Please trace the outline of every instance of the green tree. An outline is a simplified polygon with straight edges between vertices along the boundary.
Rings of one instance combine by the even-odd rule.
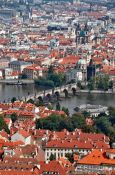
[[[35,84],[39,85],[40,86],[47,87],[45,88],[51,87],[49,88],[54,88],[54,82],[51,80],[44,78],[40,78],[39,80],[35,80]]]
[[[31,103],[34,104],[34,100],[33,99],[29,99],[27,102],[27,103]]]
[[[12,115],[10,116],[13,123],[17,120],[17,114],[16,113],[12,113],[14,114],[10,114]]]
[[[54,82],[54,86],[57,86],[55,87],[62,85],[64,81],[64,75],[62,74],[52,73],[54,74],[50,74],[48,77],[49,80]]]
[[[74,158],[72,153],[66,153],[65,156],[72,164],[74,162]]]
[[[72,121],[73,127],[74,129],[78,128],[82,129],[86,124],[86,122],[84,116],[81,114],[73,114],[71,118],[71,123]]]
[[[84,111],[82,113],[85,118],[89,117],[90,116],[90,112]]]
[[[62,111],[64,111],[65,112],[68,117],[69,115],[69,109],[65,107],[62,107]]]
[[[78,88],[81,89],[82,89],[82,86],[80,81],[78,81],[77,84]]]
[[[112,89],[113,87],[113,81],[109,81],[109,88]]]
[[[57,102],[56,106],[56,110],[59,110],[60,112],[61,107],[59,102]]]
[[[102,90],[106,90],[105,91],[109,89],[109,76],[105,75],[106,76],[99,76],[97,79],[97,88]]]
[[[83,132],[88,133],[96,133],[97,131],[95,127],[94,126],[84,125],[84,127],[82,129]]]
[[[13,103],[17,100],[16,97],[14,97],[11,99],[11,103]]]
[[[3,128],[9,135],[10,132],[7,125],[4,120],[2,116],[0,116],[0,132]]]
[[[51,153],[49,160],[52,161],[52,160],[56,160],[56,155]]]
[[[27,79],[27,75],[23,73],[20,78],[23,79]]]
[[[52,65],[50,65],[48,69],[48,76],[54,73],[54,69]]]
[[[51,114],[48,118],[40,119],[36,120],[36,129],[42,128],[43,129],[47,129],[55,131],[60,131],[64,129],[66,129],[70,131],[74,130],[73,129],[72,122],[71,124],[71,119],[68,117],[60,115],[55,114]]]
[[[95,81],[92,77],[88,83],[88,89],[90,90],[94,90],[95,86]]]

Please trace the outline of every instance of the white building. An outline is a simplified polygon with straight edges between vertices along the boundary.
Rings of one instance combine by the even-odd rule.
[[[31,136],[27,131],[23,130],[19,130],[19,131],[12,135],[11,137],[11,141],[15,142],[16,141],[20,141],[24,142],[25,145],[30,144],[31,144]]]
[[[51,154],[55,155],[57,160],[58,159],[61,157],[66,157],[67,152],[68,153],[72,154],[70,153],[74,153],[78,152],[83,155],[87,155],[91,150],[93,148],[91,143],[89,147],[89,145],[86,141],[86,144],[85,142],[81,143],[81,146],[79,141],[71,140],[53,140],[48,142],[47,143],[45,149],[45,159],[46,161],[50,159]]]
[[[77,63],[75,68],[73,69],[68,70],[66,73],[66,81],[68,82],[75,81],[76,82],[81,81],[85,81],[86,79],[86,74],[87,64],[87,60],[85,59],[80,59]]]
[[[70,70],[66,72],[66,82],[69,82],[73,81],[77,82],[78,81],[82,81],[83,77],[82,71],[80,70],[74,69],[70,69]]]
[[[86,139],[84,140],[81,139],[76,137],[75,141],[74,139],[66,139],[64,140],[56,139],[48,141],[45,147],[45,159],[46,161],[50,159],[50,157],[52,154],[56,156],[56,159],[59,159],[61,157],[66,157],[66,154],[69,153],[78,153],[82,156],[86,155],[92,151],[92,149],[96,148],[99,149],[100,147],[100,143],[103,148],[109,148],[109,144],[108,146],[104,141],[96,141],[94,142],[87,138],[87,141]]]
[[[92,118],[93,116],[98,117],[99,114],[105,113],[107,116],[109,114],[108,107],[100,105],[96,105],[86,104],[82,104],[84,105],[80,105],[78,108],[79,111],[82,112],[86,111],[91,114],[90,115]]]
[[[22,72],[25,67],[26,69],[26,67],[31,65],[32,64],[27,62],[21,61],[13,61],[9,63],[9,67],[13,69],[13,71],[17,71]]]

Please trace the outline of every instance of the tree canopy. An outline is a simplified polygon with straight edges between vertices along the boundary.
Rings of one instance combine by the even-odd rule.
[[[85,114],[76,113],[71,116],[72,117],[60,115],[55,114],[51,114],[49,117],[41,119],[37,119],[36,122],[36,129],[42,128],[43,129],[48,129],[54,131],[60,131],[64,129],[67,129],[69,131],[74,131],[76,128],[81,129],[82,129],[83,132],[94,133],[103,133],[109,137],[112,142],[115,142],[115,108],[111,107],[109,109],[109,115],[104,114],[104,113],[99,115],[99,116],[93,119],[94,120],[94,124],[92,125],[91,126],[86,124],[86,119],[87,115],[84,113]]]
[[[2,116],[0,116],[0,131],[4,129],[9,135],[10,132],[7,125],[4,120]]]
[[[17,120],[17,115],[18,114],[14,113],[13,114],[12,113],[10,117],[13,123]]]
[[[76,128],[82,128],[86,125],[85,122],[85,118],[81,115],[76,115],[76,114],[71,117],[68,117],[63,115],[51,114],[49,117],[45,118],[36,120],[36,128],[39,129],[39,128],[52,130],[56,131],[60,131],[64,129],[67,129],[68,131],[72,131]]]
[[[113,84],[112,80],[111,82],[108,75],[100,75],[94,78],[91,78],[88,83],[88,89],[90,90],[94,90],[96,88],[97,89],[106,91],[107,90],[110,88],[112,88]]]
[[[57,87],[62,85],[65,81],[65,75],[61,73],[55,73],[54,70],[53,66],[51,65],[48,70],[46,78],[41,78],[37,80],[35,80],[35,83],[41,86],[53,88],[53,87]]]

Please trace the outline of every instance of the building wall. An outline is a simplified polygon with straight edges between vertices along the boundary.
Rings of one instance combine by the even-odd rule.
[[[112,171],[110,170],[115,170],[115,166],[109,165],[92,165],[82,164],[78,164],[76,168],[76,170],[79,174],[82,173],[80,174],[85,173],[103,173],[107,171],[107,170]]]
[[[106,153],[107,157],[109,157],[111,159],[115,159],[115,153],[108,153],[110,152]]]
[[[26,69],[26,67],[23,71],[23,73],[27,75],[27,78],[32,79],[36,79],[43,76],[42,70],[36,70]]]
[[[31,144],[31,136],[30,136],[26,138],[25,141],[25,145],[30,144]]]
[[[3,74],[1,69],[0,72],[0,79],[3,79]]]
[[[11,141],[19,141],[20,140],[26,144],[24,145],[31,144],[31,136],[30,136],[26,138],[25,138],[21,135],[18,133],[17,133],[12,136],[11,137]]]
[[[45,148],[45,159],[46,161],[49,160],[49,159],[51,155],[52,154],[56,155],[56,159],[58,159],[60,157],[66,157],[64,156],[68,153],[73,153],[78,152],[83,155],[87,155],[90,151],[89,149],[85,149],[73,148]]]
[[[66,73],[66,81],[69,82],[72,80],[75,80],[75,82],[80,81],[84,80],[83,79],[83,76],[82,71],[75,69],[73,69],[69,71]]]
[[[28,66],[32,64],[25,64],[27,65],[23,64],[25,65],[20,65],[13,63],[9,63],[9,67],[13,69],[13,71],[17,71],[22,72],[24,68],[25,68]]]
[[[20,140],[24,142],[25,141],[23,135],[22,137],[19,133],[15,133],[15,134],[11,136],[11,141],[15,141],[13,142]]]

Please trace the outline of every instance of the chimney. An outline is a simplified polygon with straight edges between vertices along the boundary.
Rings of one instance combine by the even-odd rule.
[[[36,157],[38,153],[38,151],[39,151],[37,147],[35,149]]]
[[[49,133],[49,131],[47,129],[46,132],[47,136]]]
[[[46,160],[45,163],[48,164],[49,162],[49,160]]]
[[[38,134],[37,133],[36,130],[35,128],[34,135]]]

